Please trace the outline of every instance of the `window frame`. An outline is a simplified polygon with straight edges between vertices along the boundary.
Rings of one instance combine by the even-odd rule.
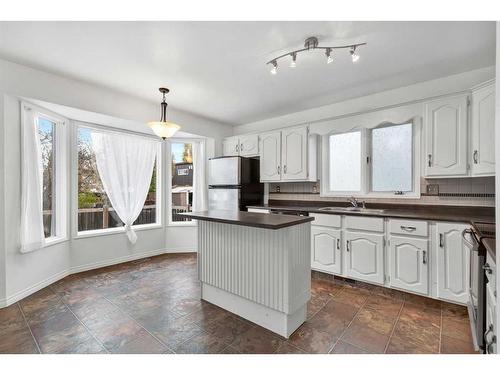
[[[405,199],[418,199],[421,195],[420,188],[421,128],[421,121],[417,118],[410,118],[409,120],[398,122],[385,121],[371,128],[354,128],[344,131],[332,131],[322,136],[322,147],[323,177],[321,181],[320,197],[338,197],[338,198],[353,196],[358,198]],[[392,192],[383,192],[373,191],[372,186],[372,145],[371,138],[372,130],[384,127],[396,126],[406,124],[412,124],[412,192],[404,192],[401,196]],[[362,165],[361,172],[361,192],[338,192],[329,190],[329,173],[330,161],[329,138],[332,135],[352,132],[360,130],[362,135],[361,148],[361,161]],[[367,163],[368,156],[370,158]]]
[[[156,162],[156,219],[154,223],[133,225],[134,231],[150,230],[163,228],[163,184],[162,180],[163,172],[163,151],[162,142],[155,136],[149,134],[114,128],[110,126],[102,125],[81,121],[74,120],[72,125],[72,137],[71,135],[73,153],[72,154],[72,184],[73,188],[72,195],[72,201],[73,205],[72,212],[74,222],[72,234],[74,239],[79,239],[106,235],[119,234],[126,232],[124,226],[83,231],[78,231],[78,172],[78,132],[79,128],[85,128],[102,132],[107,132],[131,135],[149,138],[158,141],[158,148]]]
[[[201,143],[205,142],[205,147],[206,145],[205,139],[189,138],[170,138],[165,142],[167,147],[167,164],[168,166],[167,171],[165,174],[168,182],[166,191],[167,197],[167,222],[169,227],[197,227],[197,220],[185,221],[172,221],[172,170],[171,166],[172,160],[172,143]],[[195,166],[192,173],[196,173],[196,168]],[[206,168],[206,162],[203,167]],[[193,201],[194,199],[194,190],[193,192]]]
[[[68,200],[68,176],[69,172],[68,153],[68,133],[69,119],[37,105],[25,101],[21,101],[21,140],[24,136],[25,112],[28,110],[32,110],[36,117],[43,117],[55,124],[53,132],[53,163],[54,167],[52,184],[55,197],[52,202],[53,219],[52,230],[53,234],[49,237],[45,238],[43,248],[67,241],[69,240],[69,218],[68,211],[69,207]]]

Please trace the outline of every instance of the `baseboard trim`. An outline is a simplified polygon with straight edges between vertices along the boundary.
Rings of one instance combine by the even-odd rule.
[[[132,254],[99,262],[90,263],[79,266],[71,267],[68,269],[57,273],[33,285],[4,298],[0,299],[0,308],[7,307],[32,294],[72,274],[78,273],[104,267],[131,261],[164,254],[173,253],[196,253],[196,251],[191,248],[176,248],[174,249],[160,249],[144,252]]]
[[[44,288],[65,277],[71,274],[69,270],[65,270],[50,276],[50,277],[24,289],[2,299],[0,299],[0,308],[7,307],[32,294]]]

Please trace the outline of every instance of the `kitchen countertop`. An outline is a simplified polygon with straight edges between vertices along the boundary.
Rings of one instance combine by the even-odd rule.
[[[314,220],[314,217],[302,216],[280,215],[266,215],[259,213],[253,213],[241,211],[211,210],[203,211],[178,214],[198,220],[217,222],[238,225],[261,228],[274,230],[292,226],[309,222]]]
[[[495,238],[484,238],[481,240],[483,244],[492,258],[495,262],[496,264],[496,242]]]
[[[378,212],[346,211],[341,209],[343,206],[338,205],[339,210],[329,211],[323,211],[319,208],[326,207],[336,207],[335,203],[331,202],[319,202],[315,205],[316,202],[298,201],[277,201],[275,200],[266,205],[251,206],[247,208],[273,209],[287,211],[303,211],[311,213],[369,216],[384,217],[393,217],[398,218],[443,221],[448,221],[470,223],[473,221],[495,223],[495,209],[491,207],[461,206],[416,205],[378,204],[367,204],[367,208],[379,209],[383,209],[383,212]]]

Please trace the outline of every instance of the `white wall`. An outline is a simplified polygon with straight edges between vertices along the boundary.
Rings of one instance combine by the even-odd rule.
[[[340,118],[356,114],[359,115],[375,111],[384,110],[384,114],[407,112],[420,101],[434,97],[467,90],[475,85],[495,77],[495,67],[493,66],[446,77],[407,86],[341,102],[259,121],[234,127],[234,134],[239,134],[259,132],[291,126],[306,124],[311,124],[312,131],[321,133],[331,129],[331,122],[335,119],[337,124],[341,124]],[[408,107],[400,111],[397,107]]]
[[[20,200],[21,185],[20,156],[20,98],[27,98],[36,102],[42,101],[109,116],[111,126],[125,123],[127,129],[144,132],[150,132],[144,123],[159,116],[159,103],[153,103],[102,88],[5,61],[0,59],[0,248],[0,307],[10,304],[70,273],[169,251],[196,251],[196,227],[166,227],[166,216],[163,214],[162,227],[137,232],[138,239],[135,245],[129,244],[124,233],[109,234],[93,237],[72,239],[31,253],[23,254],[19,252]],[[211,154],[220,151],[222,138],[232,134],[232,127],[178,111],[169,108],[169,118],[181,125],[184,132],[213,138],[209,142]],[[76,206],[76,200],[69,197],[68,216],[74,221],[69,205]],[[165,154],[162,171],[167,168]],[[164,205],[164,213],[169,208]],[[164,203],[167,196],[162,195]]]

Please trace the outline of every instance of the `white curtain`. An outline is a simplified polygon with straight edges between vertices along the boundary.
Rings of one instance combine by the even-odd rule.
[[[205,170],[206,163],[206,159],[205,142],[195,142],[192,144],[193,158],[193,167],[194,171],[193,180],[193,211],[203,211],[207,209],[207,186]]]
[[[22,179],[21,206],[21,252],[28,252],[39,249],[44,246],[45,240],[43,221],[43,200],[42,196],[43,192],[43,173],[41,147],[38,131],[37,122],[37,117],[32,109],[25,108],[24,117],[22,143],[22,159],[21,163]]]
[[[132,228],[133,223],[139,215],[144,205],[148,193],[158,147],[158,142],[144,137],[94,131],[92,135],[92,147],[95,154],[97,167],[103,186],[116,213],[124,224],[129,241],[134,244],[138,238]]]

